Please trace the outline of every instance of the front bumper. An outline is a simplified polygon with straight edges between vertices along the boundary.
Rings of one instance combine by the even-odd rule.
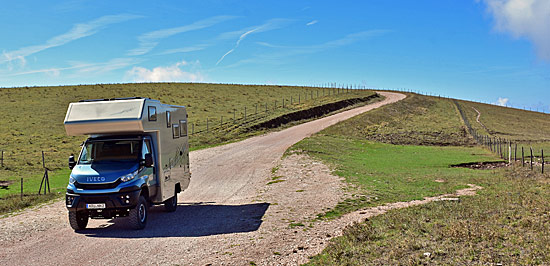
[[[127,216],[130,210],[136,206],[138,202],[141,190],[139,189],[134,191],[102,194],[78,194],[71,191],[67,191],[66,196],[66,206],[69,211],[82,213],[92,218],[110,218]],[[96,204],[99,203],[104,203],[106,208],[98,209],[88,209],[86,204]]]

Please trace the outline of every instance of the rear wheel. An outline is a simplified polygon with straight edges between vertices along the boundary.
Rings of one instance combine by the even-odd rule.
[[[175,192],[173,197],[170,198],[163,202],[165,211],[168,212],[172,212],[176,211],[177,207],[177,193]]]
[[[141,194],[138,201],[138,203],[135,208],[131,209],[128,218],[129,218],[129,222],[131,227],[136,230],[140,230],[145,228],[147,222],[148,210],[148,205],[145,199]]]
[[[88,223],[88,219],[90,218],[86,215],[81,213],[73,212],[75,211],[71,211],[68,213],[70,226],[76,231],[85,229]]]

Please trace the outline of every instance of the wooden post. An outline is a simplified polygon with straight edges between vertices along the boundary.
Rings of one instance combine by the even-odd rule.
[[[245,105],[244,110],[244,120],[246,120],[247,111],[247,107]]]
[[[268,105],[266,101],[265,106],[265,111],[267,114],[268,110]]]
[[[234,124],[236,124],[236,109],[234,109]]]
[[[299,95],[299,99],[298,103],[300,104],[301,102],[301,92]]]
[[[291,95],[290,101],[290,105],[294,104],[293,103],[293,97]]]
[[[2,149],[0,159],[0,167],[2,167],[3,169],[4,165],[4,152]]]
[[[530,147],[530,160],[531,158],[530,163],[530,168],[532,171],[533,167],[533,154],[532,147]]]
[[[514,148],[514,161],[517,161],[517,143],[515,143]]]
[[[256,102],[255,107],[255,113],[257,116],[258,110],[258,105]]]
[[[508,163],[511,164],[512,162],[512,143],[508,142]]]
[[[221,116],[220,119],[220,129],[223,125],[223,116]]]
[[[23,178],[21,178],[20,185],[20,197],[22,200],[23,196]]]
[[[209,132],[209,120],[207,116],[206,121],[206,132]]]
[[[544,158],[544,152],[542,148],[541,150],[542,164],[542,174],[544,174],[544,167],[545,163]]]
[[[523,146],[521,146],[521,167],[525,167],[525,155],[523,151]]]
[[[282,108],[285,108],[285,100],[283,97],[282,102]]]

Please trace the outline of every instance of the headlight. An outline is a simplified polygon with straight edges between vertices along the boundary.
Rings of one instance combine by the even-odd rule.
[[[74,184],[76,181],[76,179],[71,176],[70,176],[69,180],[69,184]]]
[[[137,170],[133,172],[126,175],[120,177],[120,178],[122,182],[126,182],[131,180],[135,178],[137,175],[138,171]]]

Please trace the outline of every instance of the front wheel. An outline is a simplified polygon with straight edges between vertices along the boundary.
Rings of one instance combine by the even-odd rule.
[[[88,221],[89,217],[87,215],[73,211],[69,211],[68,215],[69,219],[70,226],[76,231],[85,229],[88,223]]]
[[[129,215],[129,222],[131,227],[136,230],[140,230],[145,228],[147,222],[148,210],[148,206],[146,201],[144,197],[140,195],[138,202],[138,203],[135,208],[131,209]]]

